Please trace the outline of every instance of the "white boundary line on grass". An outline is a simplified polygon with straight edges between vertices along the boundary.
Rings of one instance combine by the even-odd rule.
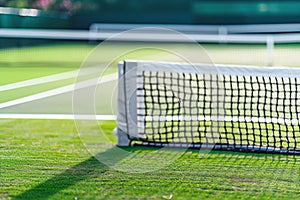
[[[58,120],[100,120],[98,121],[104,120],[102,121],[116,120],[117,118],[117,116],[113,115],[82,115],[64,114],[0,114],[0,119],[48,119],[53,120],[51,119]]]
[[[112,74],[97,78],[85,81],[79,83],[73,84],[55,89],[29,96],[10,101],[2,103],[0,103],[0,109],[5,108],[12,106],[37,100],[57,95],[69,92],[75,90],[82,89],[88,87],[94,86],[99,84],[117,80],[118,77],[116,72]]]
[[[78,74],[79,70],[73,70],[75,71],[66,72],[58,74],[41,77],[23,81],[18,82],[1,86],[0,87],[0,92],[9,90],[16,89],[24,87],[36,85],[45,83],[57,81],[61,80],[75,77]]]
[[[23,81],[18,82],[1,86],[0,87],[0,92],[10,90],[36,85],[46,83],[62,80],[76,77],[78,74],[80,70],[75,70],[73,71],[65,72],[57,74],[41,77]],[[93,67],[87,68],[80,74],[86,75],[94,73],[97,69],[97,66]]]

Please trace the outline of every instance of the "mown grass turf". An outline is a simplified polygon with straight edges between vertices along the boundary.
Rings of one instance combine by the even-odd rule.
[[[59,67],[52,67],[54,66],[50,65],[47,67],[36,68],[32,67],[25,67],[27,66],[21,67],[14,67],[8,66],[10,67],[4,67],[4,66],[0,64],[3,67],[0,67],[0,75],[1,73],[0,85],[4,85],[17,82],[31,79],[45,76],[55,74],[61,73],[72,70],[73,69],[67,68],[65,68],[61,66]]]
[[[64,72],[74,70],[79,68],[84,60],[93,49],[96,46],[85,43],[81,43],[71,44],[50,44],[38,46],[18,48],[2,49],[0,51],[0,75],[1,73],[0,85],[3,85],[20,81],[31,79]]]
[[[177,199],[296,199],[300,197],[299,171],[300,157],[294,156],[263,154],[253,154],[215,151],[208,153],[191,150],[186,151],[182,156],[165,167],[152,172],[138,173],[133,173],[118,171],[101,163],[88,153],[77,134],[73,121],[59,120],[0,120],[1,127],[0,142],[0,199],[124,199],[166,199],[170,198]],[[108,158],[114,158],[127,170],[146,158],[152,158],[156,156],[159,162],[168,157],[182,151],[178,149],[165,150],[156,155],[154,148],[125,148],[127,152],[135,153],[135,156],[123,157],[115,155],[114,146],[106,151],[100,152],[100,156]],[[105,134],[112,138],[112,130],[116,122],[101,123]],[[87,127],[92,130],[98,127]]]

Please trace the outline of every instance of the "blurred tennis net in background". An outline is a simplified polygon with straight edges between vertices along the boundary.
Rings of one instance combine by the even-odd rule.
[[[300,43],[299,24],[284,25],[286,26],[263,25],[225,26],[198,26],[176,25],[141,25],[95,24],[88,30],[63,30],[7,29],[0,29],[0,40],[1,54],[6,49],[19,49],[30,46],[63,45],[73,45],[76,50],[77,54],[83,53],[85,56],[86,50],[107,39],[125,42],[132,44],[144,42],[174,43],[181,47],[187,41],[178,39],[175,35],[166,34],[163,30],[168,29],[181,32],[191,39],[203,45],[212,61],[216,63],[239,64],[266,65],[270,66],[277,65],[283,65],[295,67],[300,66],[300,62],[298,58]],[[0,62],[11,57],[8,53],[15,53],[14,58],[22,56],[23,52],[17,54],[17,51],[6,51],[6,56],[1,58]],[[120,33],[131,29],[137,29],[126,34],[126,37],[119,36],[113,37]],[[193,50],[187,44],[184,48],[192,54]],[[82,57],[79,55],[74,55],[74,57]],[[53,58],[52,62],[59,58]],[[38,54],[44,52],[34,52]]]

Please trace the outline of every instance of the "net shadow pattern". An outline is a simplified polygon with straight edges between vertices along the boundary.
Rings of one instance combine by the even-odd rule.
[[[155,71],[142,71],[137,76],[137,111],[138,141],[133,142],[137,144],[155,146],[166,146],[199,148],[204,147],[226,150],[279,153],[300,154],[300,78],[245,76],[180,73]]]

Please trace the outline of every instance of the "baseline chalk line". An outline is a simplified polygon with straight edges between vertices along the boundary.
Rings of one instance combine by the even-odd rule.
[[[0,103],[0,109],[5,108],[12,106],[37,100],[57,95],[69,92],[76,90],[85,88],[112,81],[117,80],[118,76],[116,72],[115,74],[106,75],[101,77],[85,81],[78,83],[73,84],[55,89],[33,95],[32,95],[14,100],[2,103]]]
[[[47,83],[56,81],[63,80],[71,78],[75,78],[79,73],[80,71],[80,76],[85,75],[92,74],[98,71],[99,71],[98,66],[94,66],[94,67],[85,68],[85,69],[71,71],[57,74],[41,77],[23,81],[18,82],[1,86],[0,87],[0,92],[10,90],[26,87],[31,86]]]
[[[0,114],[0,119],[40,119],[59,120],[92,120],[107,121],[116,120],[117,118],[117,116],[113,115],[85,115],[61,114]]]

